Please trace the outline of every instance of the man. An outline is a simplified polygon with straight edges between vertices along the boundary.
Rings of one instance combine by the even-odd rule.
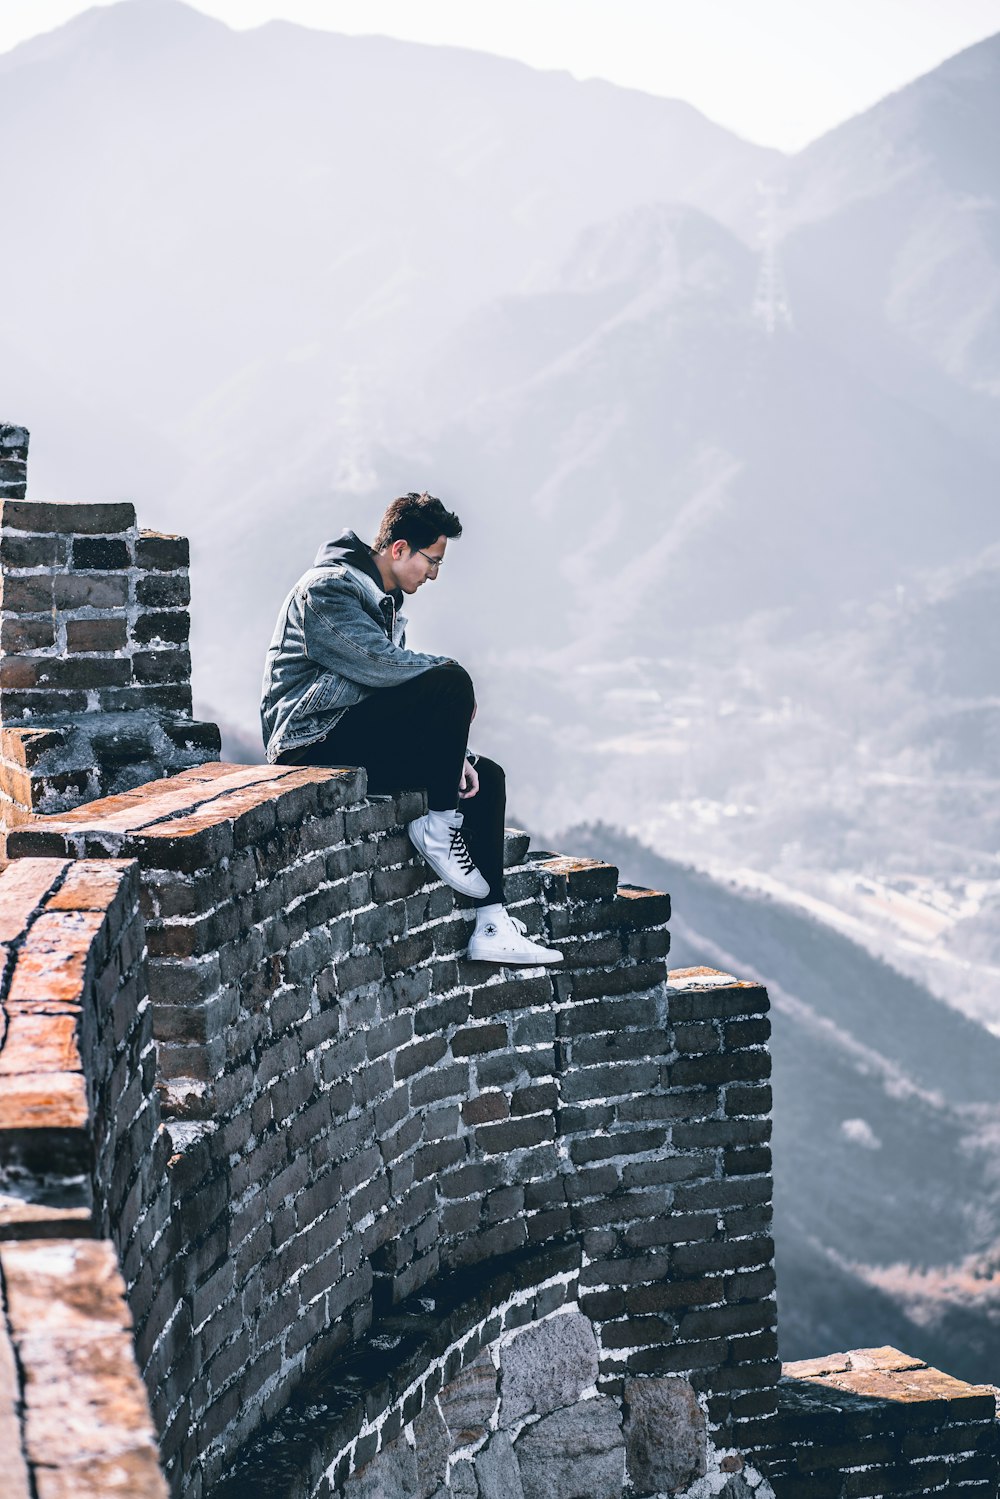
[[[265,665],[260,718],[269,762],[316,766],[364,765],[373,795],[421,786],[427,790],[429,812],[407,825],[411,842],[442,881],[476,902],[476,925],[467,950],[470,959],[507,964],[546,964],[561,961],[562,954],[527,938],[523,924],[510,916],[503,903],[504,772],[494,761],[468,753],[468,729],[476,710],[472,680],[456,660],[407,650],[401,600],[440,575],[449,540],[462,535],[460,520],[432,495],[408,493],[389,504],[372,548],[350,531],[321,547],[313,567],[303,575],[282,606]]]

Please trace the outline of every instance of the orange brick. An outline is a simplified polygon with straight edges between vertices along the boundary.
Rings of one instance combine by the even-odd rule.
[[[196,778],[187,772],[147,784],[134,791],[88,803],[68,813],[45,820],[41,825],[60,831],[65,827],[124,833],[143,831],[167,819],[187,820],[176,816],[187,811],[199,815],[225,792],[260,783],[267,785],[295,774],[291,768],[262,766],[250,767],[209,765],[198,768],[200,772],[210,770],[216,774]],[[224,820],[224,814],[219,814],[201,825],[207,826]]]
[[[81,910],[104,911],[112,904],[120,889],[130,867],[129,861],[118,860],[112,861],[84,860],[70,866],[60,890],[50,896],[46,904],[46,911],[67,910]]]
[[[13,861],[0,876],[0,942],[7,943],[18,940],[27,927],[31,917],[66,868],[66,861],[30,858]]]
[[[82,1070],[78,1039],[78,1016],[74,1014],[40,1015],[20,1011],[10,1014],[0,1054],[0,1076],[49,1072],[76,1072]]]
[[[89,1121],[89,1111],[85,1081],[82,1074],[72,1072],[60,1073],[45,1072],[4,1077],[0,1082],[0,1130],[20,1130],[33,1129],[86,1131]]]
[[[30,999],[52,999],[70,1002],[82,1000],[87,964],[93,941],[104,920],[104,911],[45,912],[35,921],[20,949],[8,990],[8,999],[14,1002]]]

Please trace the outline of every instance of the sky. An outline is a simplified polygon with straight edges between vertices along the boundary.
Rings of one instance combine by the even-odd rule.
[[[280,17],[310,27],[356,34],[377,33],[425,43],[456,45],[515,58],[539,68],[567,70],[579,79],[595,77],[691,103],[715,121],[758,143],[793,151],[983,37],[1000,32],[1000,0],[192,0],[196,8],[242,30]],[[0,0],[0,53],[90,7],[85,0]],[[150,0],[117,0],[126,4],[145,4]]]

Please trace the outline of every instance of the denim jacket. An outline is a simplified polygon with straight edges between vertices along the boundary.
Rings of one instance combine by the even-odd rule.
[[[401,594],[385,592],[370,550],[351,530],[321,548],[312,568],[301,577],[283,604],[266,657],[262,688],[261,721],[268,762],[274,762],[281,753],[304,747],[328,734],[348,709],[377,689],[397,685],[451,659],[405,649],[406,617],[398,611]]]

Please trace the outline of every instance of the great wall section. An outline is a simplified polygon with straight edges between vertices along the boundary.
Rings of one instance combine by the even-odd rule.
[[[369,799],[363,773],[219,764],[218,730],[191,718],[187,546],[181,539],[137,529],[132,506],[26,501],[27,432],[0,426],[0,785],[6,853],[0,888],[0,1469],[4,1499],[110,1496],[191,1499],[621,1499],[626,1496],[810,1499],[937,1494],[997,1496],[1000,1468],[995,1390],[965,1385],[889,1347],[856,1351],[779,1365],[772,1239],[768,998],[763,988],[711,970],[667,970],[669,897],[621,884],[613,866],[529,849],[525,834],[507,833],[506,899],[566,953],[561,969],[513,971],[466,961],[467,908],[412,857],[403,824],[423,808],[420,793]]]

